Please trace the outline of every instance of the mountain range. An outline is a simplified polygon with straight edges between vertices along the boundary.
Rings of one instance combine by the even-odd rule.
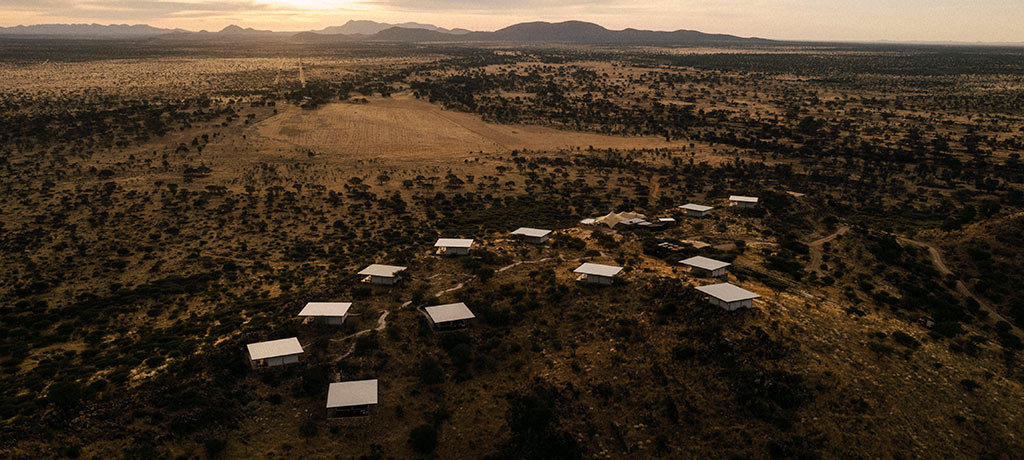
[[[122,37],[127,38],[134,38],[161,35],[171,33],[189,33],[182,29],[168,29],[158,28],[147,25],[112,24],[108,25],[92,24],[39,24],[30,26],[21,25],[10,27],[0,27],[0,35],[35,36],[56,36],[79,37],[112,38]]]
[[[765,42],[769,40],[720,34],[710,34],[691,30],[659,31],[631,29],[611,30],[590,22],[570,21],[557,23],[541,22],[520,23],[492,32],[476,32],[463,29],[446,29],[432,25],[412,22],[396,24],[351,20],[340,26],[333,26],[318,30],[299,32],[277,32],[230,25],[217,32],[202,31],[196,32],[179,29],[163,29],[145,25],[56,24],[7,27],[0,27],[0,36],[35,36],[110,39],[114,38],[145,39],[196,40],[246,38],[283,38],[301,42],[384,41],[399,42],[500,42],[605,44],[685,44]]]
[[[395,27],[405,29],[418,29],[450,34],[464,34],[472,31],[464,29],[446,29],[430,24],[423,24],[414,22],[410,22],[395,24],[382,23],[366,20],[350,20],[342,26],[333,26],[318,30],[310,31],[317,34],[332,35],[340,34],[347,35],[373,35],[388,29]]]

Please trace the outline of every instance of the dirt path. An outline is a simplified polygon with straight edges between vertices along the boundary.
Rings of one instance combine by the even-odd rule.
[[[386,319],[390,311],[385,310],[378,319],[376,326],[372,328],[359,331],[342,338],[335,339],[331,339],[331,341],[339,342],[364,335],[374,331],[382,331],[387,325]],[[336,359],[341,360],[351,355],[355,350],[355,342],[352,342],[347,351]]]
[[[386,319],[390,311],[385,310],[378,319],[376,326],[372,328],[361,330],[341,338],[331,339],[332,342],[341,342],[367,334],[373,331],[382,331],[387,325]],[[520,265],[530,263],[538,263],[555,259],[555,257],[548,257],[536,260],[516,262],[512,264],[499,268],[496,272],[503,272]],[[466,280],[457,284],[450,288],[441,290],[436,293],[434,297],[440,297],[445,294],[453,292],[464,288],[465,283],[477,277],[473,276]],[[338,357],[338,360],[343,359],[351,355],[355,349],[355,342],[353,342],[345,353]],[[402,303],[399,308],[405,308],[412,304],[412,299]],[[565,260],[560,254],[557,259],[564,261]],[[439,275],[435,275],[429,278],[433,278]]]
[[[306,80],[303,67],[301,61],[298,64],[298,72],[299,80],[303,88],[307,87],[306,86]]]
[[[435,297],[440,297],[445,294],[451,292],[461,289],[464,287],[464,282],[461,282],[451,288],[443,290],[440,291],[435,294]]]
[[[823,248],[824,244],[832,241],[849,231],[850,227],[842,224],[836,231],[831,234],[808,244],[810,255],[810,261],[805,270],[821,274],[820,265],[821,267],[823,256]]]
[[[390,311],[385,310],[378,319],[375,327],[359,331],[344,337],[330,340],[335,341],[342,341],[347,340],[351,338],[355,338],[373,331],[380,331],[384,329],[387,324],[386,319]]]
[[[898,241],[903,244],[907,244],[927,250],[930,259],[936,270],[945,276],[951,275],[955,276],[951,269],[944,263],[941,253],[933,246],[927,243],[922,242],[903,237],[897,237]],[[963,296],[974,299],[979,305],[981,310],[986,311],[990,317],[998,321],[1004,321],[1011,325],[1013,331],[1019,333],[1022,331],[1011,322],[1007,320],[1000,314],[986,301],[973,293],[963,281],[957,278],[956,283],[956,291]]]
[[[506,271],[520,265],[530,263],[539,263],[555,259],[552,257],[548,257],[540,259],[537,260],[516,262],[512,264],[502,267],[496,270],[498,273]],[[561,256],[556,257],[563,262],[565,260]]]

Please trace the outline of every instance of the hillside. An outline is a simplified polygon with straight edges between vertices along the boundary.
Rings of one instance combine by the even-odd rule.
[[[607,458],[893,458],[1014,458],[1024,449],[1022,337],[1012,289],[1020,253],[1024,103],[1012,83],[1024,66],[1017,50],[932,48],[719,47],[684,54],[674,47],[476,45],[377,43],[342,46],[253,39],[233,27],[234,40],[121,42],[39,40],[0,48],[6,91],[0,92],[0,367],[0,459],[477,458],[508,460]],[[376,402],[364,420],[328,418],[330,384],[374,379],[378,382]],[[300,362],[269,370],[251,362],[250,344],[290,337],[302,348]],[[725,281],[757,295],[749,307],[727,312],[695,289]],[[426,307],[459,302],[476,315],[463,330],[441,333],[428,317]],[[311,302],[352,303],[342,326],[317,325],[298,315]],[[372,263],[407,266],[396,286],[372,285],[359,273]],[[574,271],[585,262],[622,267],[613,285],[590,285]],[[720,280],[700,277],[679,262],[697,255],[730,264]],[[440,256],[434,247],[439,238],[473,238],[469,256]],[[509,234],[522,226],[554,231],[546,244],[527,244]],[[612,227],[590,220],[615,213],[644,218]],[[688,216],[679,206],[689,203],[710,206],[707,216]],[[758,198],[752,209],[734,205],[733,194]]]
[[[1024,266],[1016,253],[1024,242],[1024,216],[1018,213],[1007,215],[983,215],[994,212],[991,205],[980,210],[984,217],[983,222],[950,231],[946,234],[930,235],[950,255],[949,264],[964,275],[963,279],[972,290],[978,294],[1008,320],[1019,326],[1024,326],[1024,303],[1017,294],[1015,288],[1022,279],[1020,275]]]

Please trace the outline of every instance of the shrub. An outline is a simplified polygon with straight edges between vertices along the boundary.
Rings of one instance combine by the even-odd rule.
[[[421,361],[419,366],[418,373],[421,383],[428,385],[442,383],[445,377],[443,369],[440,362],[434,358],[430,357]]]
[[[216,456],[223,451],[226,446],[226,441],[219,439],[207,439],[203,444],[208,456],[212,457]]]
[[[960,382],[963,387],[968,391],[972,391],[981,387],[981,385],[975,381],[971,379],[964,379],[960,381]]]
[[[85,392],[83,386],[77,382],[73,381],[62,381],[51,384],[47,392],[47,400],[53,404],[58,409],[64,410],[72,408],[76,406],[84,396]]]
[[[922,344],[913,337],[901,331],[896,331],[892,333],[892,337],[897,343],[906,347],[914,349],[918,348]]]
[[[326,371],[321,366],[311,366],[303,369],[301,374],[302,382],[301,387],[304,394],[308,396],[313,396],[321,393],[329,385],[329,379]]]
[[[363,356],[368,352],[379,348],[379,344],[376,331],[369,332],[370,333],[359,336],[356,340],[354,351],[357,356]]]
[[[437,443],[437,430],[433,425],[427,424],[423,424],[413,429],[410,433],[408,442],[413,451],[423,454],[427,454],[431,453],[436,449]]]
[[[673,359],[678,360],[684,360],[693,358],[696,354],[696,350],[692,347],[678,344],[673,347],[672,351],[672,355]]]
[[[311,419],[308,419],[300,425],[299,430],[301,436],[308,438],[316,436],[318,432],[318,427],[315,421]]]

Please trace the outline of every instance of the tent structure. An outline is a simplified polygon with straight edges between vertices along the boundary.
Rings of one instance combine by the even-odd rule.
[[[366,417],[370,415],[370,409],[378,404],[378,379],[364,380],[332,383],[329,385],[326,406],[328,418],[337,419],[360,417]]]
[[[704,217],[708,215],[713,208],[712,206],[707,206],[693,203],[689,203],[678,207],[685,212],[687,216],[696,217]]]
[[[408,267],[377,264],[372,264],[357,273],[365,278],[361,280],[371,284],[384,285],[393,285],[398,283],[401,278],[398,273],[407,269]]]
[[[540,229],[524,227],[522,227],[510,233],[511,235],[516,236],[528,243],[535,244],[543,244],[548,241],[552,232],[551,230]]]
[[[247,349],[251,366],[255,369],[263,369],[283,366],[298,363],[300,355],[304,352],[296,336],[277,340],[248,344]]]
[[[596,223],[604,224],[610,228],[612,228],[621,223],[633,220],[633,222],[642,221],[646,219],[646,216],[642,214],[634,212],[622,212],[620,213],[610,213],[604,216],[599,217],[595,219]]]
[[[734,311],[740,308],[751,308],[753,299],[760,298],[758,294],[751,292],[729,283],[721,283],[707,286],[702,286],[695,288],[699,291],[707,295],[709,302],[713,305],[718,306],[728,311]]]
[[[310,302],[299,312],[298,316],[304,318],[315,321],[321,324],[336,326],[342,325],[352,305],[352,302]]]
[[[439,331],[450,331],[464,328],[467,320],[475,318],[475,316],[464,302],[433,306],[429,306],[424,309],[433,326]]]
[[[621,267],[590,263],[584,263],[573,271],[581,275],[579,279],[583,280],[591,284],[610,285],[614,283],[615,278],[623,268]]]
[[[726,274],[726,268],[732,265],[727,262],[717,260],[701,256],[696,256],[680,261],[680,263],[689,267],[690,271],[697,276],[717,278]]]
[[[439,238],[434,246],[438,255],[467,255],[469,253],[474,241],[473,239]]]
[[[759,199],[755,197],[734,195],[729,197],[729,199],[732,204],[739,207],[744,208],[752,208],[757,206]]]

